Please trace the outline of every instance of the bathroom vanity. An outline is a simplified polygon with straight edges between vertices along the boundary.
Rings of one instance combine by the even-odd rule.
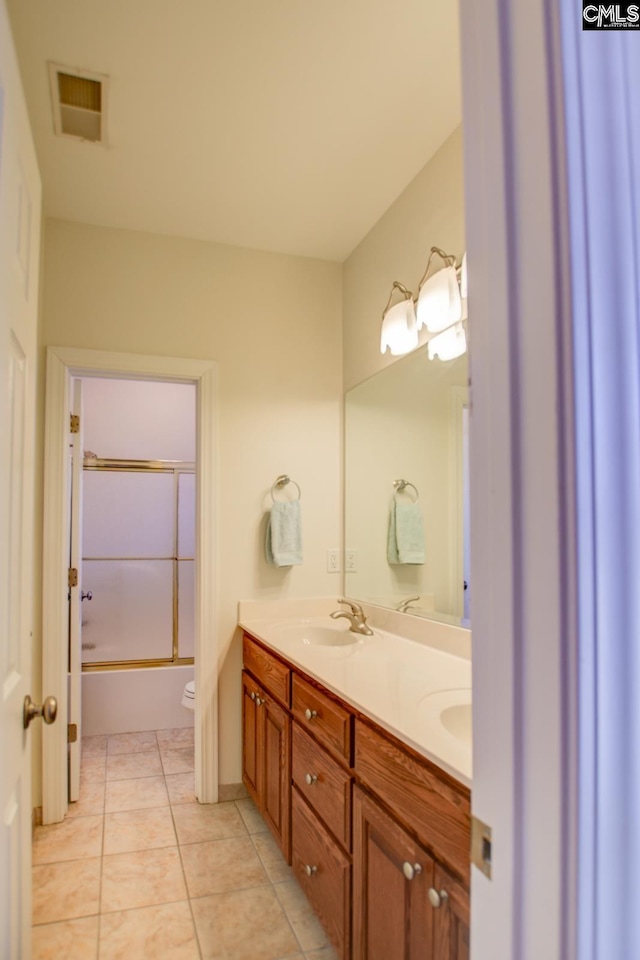
[[[243,719],[243,780],[320,919],[341,960],[464,960],[469,954],[470,744],[455,726],[461,722],[455,705],[442,707],[452,695],[463,702],[470,682],[469,664],[462,659],[375,631],[375,637],[360,639],[337,627],[302,621],[296,624],[244,624]],[[454,731],[438,741],[440,717],[454,717]],[[409,644],[392,650],[394,670],[389,669],[389,643]],[[433,676],[439,662],[440,677]]]

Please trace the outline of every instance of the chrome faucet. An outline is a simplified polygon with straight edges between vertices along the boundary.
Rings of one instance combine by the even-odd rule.
[[[407,612],[410,605],[415,601],[420,600],[420,595],[416,595],[406,599],[400,602],[396,608],[397,611],[402,612]]]
[[[350,607],[350,612],[341,610],[334,611],[330,615],[332,619],[336,619],[344,618],[350,621],[350,631],[358,634],[368,636],[373,635],[373,631],[368,625],[366,621],[366,617],[360,605],[353,601],[342,598],[338,600],[338,603],[344,604]]]

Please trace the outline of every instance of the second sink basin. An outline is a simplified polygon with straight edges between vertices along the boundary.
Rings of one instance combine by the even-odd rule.
[[[472,739],[472,721],[471,688],[458,688],[435,691],[425,696],[418,704],[418,711],[426,723],[443,728],[447,734],[464,744],[470,744]]]
[[[471,704],[457,704],[443,709],[440,714],[440,722],[449,733],[457,739],[463,742],[470,742],[472,731],[472,711]]]

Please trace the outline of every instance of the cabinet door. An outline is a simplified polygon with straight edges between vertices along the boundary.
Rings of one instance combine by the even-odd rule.
[[[261,689],[247,673],[243,671],[243,781],[250,795],[258,807],[260,807],[260,763],[259,759],[261,751],[258,709],[260,701],[259,697]]]
[[[469,893],[460,883],[452,878],[443,868],[436,866],[434,874],[434,888],[440,898],[440,904],[434,911],[434,960],[469,960],[470,953],[469,938]]]
[[[356,787],[354,792],[353,929],[354,960],[432,960],[432,925],[434,911],[429,902],[428,892],[434,881],[434,864],[424,849],[368,795]]]
[[[290,814],[291,804],[291,719],[278,703],[263,692],[258,710],[258,721],[263,748],[262,765],[263,780],[261,794],[261,810],[266,821],[278,841],[287,862],[291,862]]]

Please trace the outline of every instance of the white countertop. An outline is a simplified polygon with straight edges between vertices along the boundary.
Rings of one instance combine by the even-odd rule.
[[[325,646],[303,641],[306,629],[315,626],[325,626],[345,632],[345,641],[355,639],[346,620],[335,621],[326,616],[249,618],[245,616],[240,619],[240,626],[300,669],[465,785],[471,788],[472,768],[471,736],[464,731],[464,721],[456,732],[452,732],[441,722],[441,712],[448,710],[456,731],[457,707],[471,704],[471,663],[469,659],[378,629],[373,623],[374,636],[359,638],[342,646]]]

